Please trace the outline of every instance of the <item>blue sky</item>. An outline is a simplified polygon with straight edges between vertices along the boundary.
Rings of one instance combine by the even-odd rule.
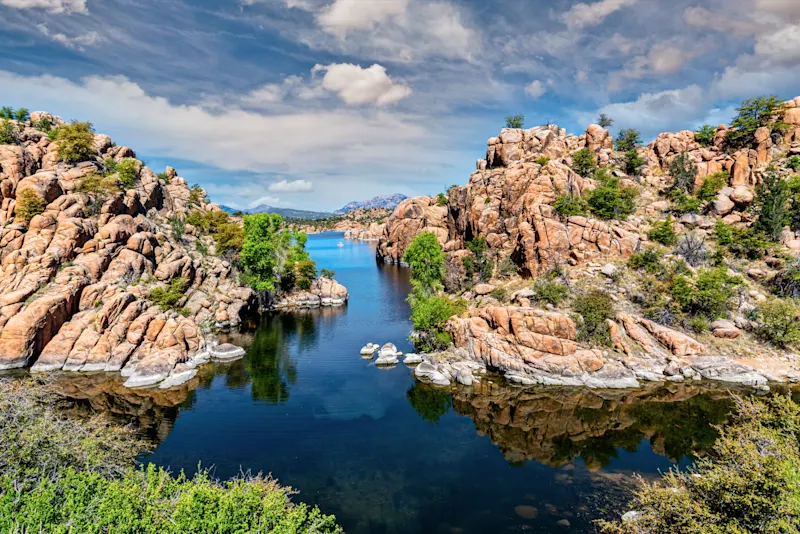
[[[50,111],[67,119],[88,120],[118,143],[130,146],[155,170],[170,164],[191,182],[205,186],[215,202],[246,208],[259,203],[331,211],[350,201],[398,192],[411,196],[438,193],[448,185],[466,183],[489,138],[497,133],[507,115],[524,112],[527,127],[554,122],[578,134],[603,110],[616,120],[614,128],[635,127],[649,139],[659,132],[727,122],[740,99],[773,93],[789,99],[800,93],[800,0],[781,0],[283,0],[0,0],[0,104]]]

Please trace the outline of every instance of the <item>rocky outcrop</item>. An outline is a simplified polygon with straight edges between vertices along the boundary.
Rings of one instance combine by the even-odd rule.
[[[174,386],[193,377],[197,366],[208,360],[208,327],[226,328],[238,325],[242,312],[252,304],[252,290],[239,286],[231,264],[218,256],[198,254],[196,243],[201,242],[213,251],[213,240],[191,234],[179,235],[172,230],[168,219],[185,217],[190,210],[220,210],[206,200],[203,190],[191,191],[186,181],[170,168],[161,178],[135,159],[136,175],[133,187],[116,191],[92,190],[84,185],[88,178],[109,174],[108,159],[117,163],[136,157],[132,149],[115,145],[106,135],[95,135],[96,154],[79,163],[70,165],[60,160],[56,144],[30,124],[20,124],[19,144],[0,147],[0,252],[0,369],[30,366],[36,371],[120,371],[129,386]],[[186,281],[185,292],[174,310],[161,309],[148,300],[149,292],[179,277]],[[31,190],[46,207],[28,222],[19,217],[19,193]],[[53,127],[63,124],[60,119],[38,112],[33,119],[47,118]]]
[[[346,287],[332,279],[322,277],[314,281],[311,288],[307,291],[297,291],[281,296],[280,300],[275,304],[275,309],[304,309],[337,306],[341,306],[347,303],[349,299],[349,293]]]

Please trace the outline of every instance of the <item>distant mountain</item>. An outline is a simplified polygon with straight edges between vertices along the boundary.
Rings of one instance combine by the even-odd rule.
[[[351,202],[333,213],[337,215],[342,215],[355,210],[363,208],[363,209],[384,208],[392,210],[403,201],[409,197],[401,194],[394,194],[392,195],[383,195],[374,197],[370,200],[358,202]]]
[[[274,213],[282,216],[283,218],[313,220],[328,218],[333,216],[333,213],[324,212],[320,212],[274,207],[267,205],[260,205],[249,209],[239,210],[226,206],[222,205],[221,208],[228,213],[242,212],[247,214],[268,213]]]

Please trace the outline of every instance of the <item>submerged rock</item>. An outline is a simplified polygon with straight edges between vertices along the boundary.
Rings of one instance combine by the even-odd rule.
[[[216,346],[209,347],[208,351],[213,360],[228,361],[234,360],[244,356],[246,351],[242,348],[228,343],[224,343]]]
[[[399,362],[398,358],[400,354],[397,350],[396,346],[391,343],[385,343],[378,353],[378,358],[376,361],[376,365],[383,366],[395,365]]]
[[[375,352],[379,350],[379,345],[371,343],[369,343],[361,349],[360,354],[363,356],[371,358],[374,356]]]

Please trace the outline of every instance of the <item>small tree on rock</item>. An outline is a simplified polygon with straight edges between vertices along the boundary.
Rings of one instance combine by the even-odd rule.
[[[58,150],[59,157],[66,162],[74,163],[83,161],[96,154],[96,151],[93,144],[94,138],[94,131],[91,123],[87,122],[73,122],[73,123],[59,127],[54,135]]]
[[[524,115],[518,114],[519,115],[514,115],[506,117],[506,128],[519,129],[524,128]]]
[[[597,120],[597,124],[606,129],[613,125],[614,121],[614,120],[610,118],[607,114],[603,113],[600,113]]]
[[[425,232],[416,236],[405,252],[403,260],[410,265],[412,273],[412,283],[415,294],[425,297],[433,294],[442,288],[442,282],[444,275],[444,263],[445,257],[437,238],[433,232]]]

